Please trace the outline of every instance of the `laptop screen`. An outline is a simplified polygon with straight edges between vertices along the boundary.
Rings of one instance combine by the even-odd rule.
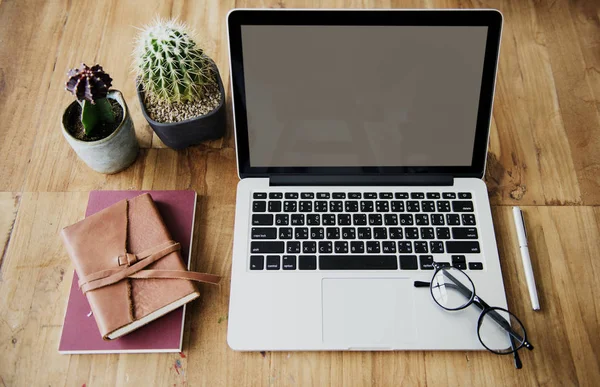
[[[472,166],[488,26],[353,26],[241,25],[250,167],[333,167]]]

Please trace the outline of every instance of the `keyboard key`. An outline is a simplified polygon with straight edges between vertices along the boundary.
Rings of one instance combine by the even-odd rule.
[[[420,266],[421,270],[434,270],[433,261],[434,263],[433,256],[431,255],[420,255],[419,258]]]
[[[399,221],[400,225],[406,226],[413,225],[414,223],[412,214],[400,214],[399,217]]]
[[[427,199],[439,199],[440,197],[440,193],[436,192],[428,192],[426,195]]]
[[[473,202],[469,200],[467,201],[452,201],[452,208],[453,212],[472,212],[474,211]]]
[[[322,224],[325,225],[336,225],[336,216],[333,214],[323,214],[321,220],[322,218]]]
[[[324,229],[321,227],[311,227],[310,230],[310,235],[311,239],[324,239]]]
[[[453,227],[452,230],[452,235],[453,239],[477,239],[478,237],[477,229],[474,227]]]
[[[263,192],[256,192],[253,194],[253,198],[256,199],[265,199],[267,198],[267,194]]]
[[[356,193],[356,192],[354,193],[349,193],[348,196],[349,199],[360,199],[362,198],[362,194],[360,193]]]
[[[446,227],[437,227],[436,230],[436,238],[439,239],[450,239],[450,230]]]
[[[399,241],[397,245],[398,245],[398,253],[412,253],[412,243],[408,241]]]
[[[361,212],[373,212],[374,208],[374,206],[373,201],[362,201],[360,202]],[[366,194],[365,195],[366,197]]]
[[[442,214],[431,214],[431,224],[434,225],[444,225],[444,218]]]
[[[282,266],[283,270],[296,270],[296,256],[288,255],[284,255],[282,259]]]
[[[366,225],[367,223],[367,218],[366,214],[354,214],[353,217],[353,224],[357,226]]]
[[[442,197],[445,199],[456,199],[456,194],[452,192],[446,192],[442,194]]]
[[[364,196],[365,199],[375,199],[377,198],[377,194],[375,193],[365,193]]]
[[[375,208],[377,212],[388,212],[389,210],[389,202],[387,201],[376,201],[376,203]]]
[[[462,192],[458,193],[458,198],[461,199],[471,199],[472,197],[471,193],[465,192]]]
[[[416,214],[415,217],[415,224],[418,225],[429,225],[429,218],[427,214]]]
[[[269,199],[281,199],[283,198],[283,194],[282,193],[278,193],[273,192],[269,193]]]
[[[315,201],[314,204],[314,211],[317,212],[327,212],[328,210],[327,201]]]
[[[452,264],[459,263],[466,263],[466,259],[464,255],[452,255],[451,258]]]
[[[254,239],[277,239],[277,228],[273,227],[271,228],[252,228],[251,231],[251,238]]]
[[[455,253],[480,253],[480,246],[478,241],[446,241],[446,249],[449,254]]]
[[[369,222],[369,225],[382,225],[382,215],[380,214],[369,214],[368,218]]]
[[[444,253],[444,249],[443,242],[437,241],[430,241],[430,252],[435,254],[439,254]]]
[[[437,201],[437,212],[450,212],[450,203],[449,201],[441,200],[442,201]]]
[[[396,214],[385,214],[384,217],[384,224],[388,226],[397,225],[398,225],[398,218]]]
[[[357,233],[358,239],[371,239],[371,228],[367,227],[358,227],[357,229]]]
[[[408,199],[409,197],[408,193],[404,192],[396,192],[395,194],[395,198],[398,199]]]
[[[254,214],[256,215],[252,215],[252,225],[273,225],[273,218],[274,218],[272,214]]]
[[[264,268],[264,256],[260,255],[252,255],[250,258],[250,270],[263,270]]]
[[[390,227],[389,230],[389,238],[392,239],[403,239],[403,235],[402,228],[398,227]]]
[[[306,221],[307,225],[320,225],[320,215],[318,214],[308,214],[306,217]]]
[[[395,253],[396,253],[396,243],[392,241],[383,241],[382,244],[382,253],[386,254]]]
[[[305,193],[301,193],[301,198],[304,199],[314,199],[314,193],[310,192],[309,193],[303,192]]]
[[[419,235],[418,228],[414,227],[406,227],[404,230],[406,239],[418,239],[419,237]]]
[[[469,265],[469,269],[472,270],[483,270],[483,264],[480,262],[470,262]]]
[[[326,235],[327,239],[339,239],[340,237],[340,229],[337,227],[330,227],[326,228]]]
[[[420,208],[419,203],[418,201],[407,201],[406,204],[406,210],[409,212],[420,212]]]
[[[342,238],[345,239],[356,239],[356,235],[355,228],[351,227],[346,227],[342,228]]]
[[[289,215],[287,214],[277,214],[275,217],[275,224],[279,226],[285,226],[289,225]]]
[[[428,253],[428,246],[427,242],[421,241],[415,241],[414,244],[414,252],[417,253]]]
[[[288,199],[298,199],[299,195],[298,193],[291,193],[287,192],[289,193],[285,193],[285,198]]]
[[[380,242],[376,241],[367,241],[366,244],[366,252],[370,254],[380,253]]]
[[[302,244],[302,252],[306,254],[315,253],[316,253],[316,242],[312,241],[304,241]]]
[[[250,248],[251,253],[284,253],[284,242],[279,242],[253,241],[251,244],[251,250]]]
[[[319,192],[321,193],[317,193],[317,199],[329,199],[330,197],[330,193]]]
[[[282,208],[282,202],[280,201],[269,201],[268,206],[269,213],[270,212],[281,212]]]
[[[462,224],[465,225],[476,225],[475,216],[472,214],[462,214]]]
[[[319,256],[319,266],[321,270],[398,270],[398,263],[395,255],[324,255]]]
[[[328,254],[332,253],[333,248],[332,243],[331,241],[320,241],[318,245],[319,253],[322,254]]]
[[[348,214],[339,214],[338,217],[338,225],[351,225],[351,216]]]
[[[342,192],[336,192],[332,194],[332,198],[335,199],[345,199],[346,197],[346,193]]]
[[[266,212],[266,202],[264,201],[255,201],[253,202],[252,211],[255,212]]]
[[[291,217],[291,224],[295,226],[301,226],[305,224],[305,215],[303,214],[292,214]]]
[[[434,212],[435,210],[435,206],[434,201],[422,201],[421,204],[421,208],[423,212]]]
[[[435,237],[434,233],[434,229],[431,227],[422,227],[421,230],[421,238],[424,239],[434,239]]]
[[[293,254],[296,253],[300,253],[301,248],[300,246],[300,242],[296,241],[291,241],[287,242],[287,253]]]
[[[280,228],[279,229],[279,239],[292,239],[293,235],[293,231],[291,227],[282,227]]]
[[[339,254],[343,254],[348,253],[348,242],[346,241],[336,241],[334,245],[335,251],[335,253]]]
[[[275,255],[276,256],[268,255],[266,258],[266,269],[269,270],[280,270],[280,257]]]
[[[451,265],[455,268],[463,270],[466,270],[467,266],[466,263],[454,263]]]
[[[401,255],[399,256],[400,264],[400,269],[405,270],[418,270],[417,257],[416,255]]]
[[[303,255],[299,256],[299,263],[298,265],[300,270],[315,270],[317,269],[317,265],[316,256],[312,255]]]
[[[411,196],[411,199],[424,199],[424,193],[420,192],[412,192],[410,196]]]
[[[342,212],[344,207],[344,205],[342,201],[336,200],[332,200],[329,204],[329,211],[332,212]]]
[[[345,211],[348,212],[358,212],[359,206],[359,205],[358,201],[346,201],[345,204]]]
[[[307,227],[297,227],[294,229],[294,233],[295,239],[308,239],[308,235],[309,235]]]
[[[374,227],[373,230],[373,235],[374,239],[380,239],[378,240],[387,239],[387,228],[383,227]]]
[[[297,210],[297,202],[295,201],[284,201],[283,207],[283,211],[286,212],[296,212]]]
[[[300,201],[299,204],[299,212],[312,212],[313,207],[312,206],[312,202],[310,201]]]
[[[382,192],[380,193],[379,194],[379,198],[382,199],[393,199],[393,194],[390,192]]]
[[[353,241],[351,242],[350,243],[350,251],[355,254],[357,253],[361,254],[364,253],[364,242],[362,241]]]
[[[404,202],[402,201],[393,201],[392,200],[391,205],[392,212],[403,212],[405,211],[404,206]]]
[[[448,226],[449,225],[460,225],[460,216],[457,214],[446,214],[446,218]]]

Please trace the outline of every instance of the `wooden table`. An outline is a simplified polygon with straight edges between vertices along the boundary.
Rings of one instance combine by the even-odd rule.
[[[242,385],[517,385],[600,385],[600,19],[599,1],[469,1],[465,0],[276,2],[222,1],[28,1],[0,0],[0,384],[8,386],[177,385],[237,386]],[[225,138],[182,151],[165,149],[143,118],[136,97],[129,59],[136,27],[149,22],[156,16],[178,16],[195,27],[204,46],[219,66],[229,91],[225,16],[230,8],[254,6],[279,7],[494,7],[502,10],[505,19],[486,179],[488,184],[509,306],[523,320],[536,350],[521,352],[524,368],[517,372],[510,359],[485,352],[241,353],[229,350],[226,341],[233,225],[237,177],[231,124]],[[195,269],[225,276],[221,288],[205,287],[202,301],[193,303],[187,316],[183,354],[66,356],[56,353],[73,269],[58,236],[60,229],[82,218],[90,189],[194,189],[200,195],[193,260]],[[60,116],[72,97],[64,91],[65,73],[83,61],[91,65],[100,61],[126,97],[143,150],[134,165],[118,175],[106,176],[92,172],[77,158],[60,133]],[[521,205],[525,212],[542,310],[536,313],[531,310],[512,219],[510,205]]]

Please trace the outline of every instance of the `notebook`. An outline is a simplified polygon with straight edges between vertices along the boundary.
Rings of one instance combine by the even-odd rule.
[[[78,287],[78,277],[74,272],[58,353],[66,354],[107,353],[181,352],[185,313],[185,306],[179,308],[135,331],[115,340],[109,341],[103,340],[93,316],[87,300]],[[86,212],[86,217],[125,199],[131,199],[144,193],[150,193],[166,225],[174,240],[181,243],[181,255],[189,270],[192,238],[196,204],[196,193],[192,191],[91,191]]]

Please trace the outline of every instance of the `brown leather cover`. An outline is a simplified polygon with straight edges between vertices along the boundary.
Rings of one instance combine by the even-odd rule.
[[[101,334],[107,340],[110,333],[191,294],[196,298],[200,295],[192,279],[208,282],[218,282],[218,277],[191,272],[187,272],[180,255],[179,244],[173,241],[150,195],[144,194],[129,200],[123,200],[62,230],[62,236],[69,255],[80,279],[80,286],[86,295]]]

